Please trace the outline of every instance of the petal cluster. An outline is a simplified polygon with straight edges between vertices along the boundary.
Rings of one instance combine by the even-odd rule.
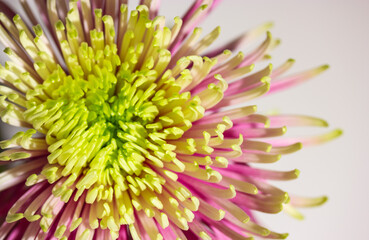
[[[197,0],[182,18],[175,18],[172,27],[168,27],[164,17],[158,15],[159,1],[144,1],[129,13],[127,1],[72,0],[68,1],[44,0],[36,3],[41,15],[37,16],[28,1],[20,1],[27,15],[27,22],[5,5],[1,3],[0,24],[0,39],[10,60],[0,67],[0,115],[3,122],[28,129],[0,142],[0,189],[3,196],[0,214],[7,217],[0,220],[0,239],[150,239],[251,239],[255,236],[277,239],[287,238],[287,234],[276,233],[258,224],[252,212],[278,213],[283,209],[297,218],[303,218],[295,207],[317,206],[326,201],[326,197],[308,198],[290,196],[284,191],[269,184],[268,180],[291,180],[298,177],[299,170],[277,171],[255,168],[253,164],[274,163],[282,156],[299,150],[303,144],[314,144],[333,139],[342,133],[339,129],[317,137],[294,139],[279,139],[286,131],[286,126],[309,126],[326,127],[327,123],[321,119],[297,115],[281,115],[267,116],[256,113],[256,105],[247,106],[243,103],[265,94],[286,88],[311,78],[326,69],[325,65],[305,72],[287,77],[283,75],[294,63],[290,60],[274,70],[270,64],[254,72],[255,63],[268,58],[268,53],[279,43],[268,31],[272,24],[265,24],[246,33],[224,47],[204,53],[220,33],[219,26],[202,38],[202,29],[196,26],[220,1]],[[245,40],[252,41],[264,34],[266,38],[255,50],[246,55],[241,52],[232,54]],[[38,24],[38,16],[44,21]]]

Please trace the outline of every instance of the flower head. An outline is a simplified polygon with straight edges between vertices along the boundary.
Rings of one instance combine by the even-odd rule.
[[[0,66],[1,119],[9,125],[29,128],[0,143],[1,148],[6,149],[0,155],[0,189],[3,195],[0,213],[7,216],[1,220],[0,237],[12,239],[28,238],[89,239],[187,239],[243,239],[254,236],[278,239],[287,237],[258,225],[252,211],[276,213],[283,209],[295,216],[302,217],[295,207],[320,205],[326,197],[312,198],[294,197],[269,184],[266,180],[289,180],[297,178],[299,170],[282,172],[254,168],[253,163],[271,163],[280,159],[281,155],[291,153],[301,148],[301,143],[312,144],[332,139],[340,134],[340,129],[318,137],[293,140],[269,139],[283,135],[287,126],[327,126],[326,122],[316,118],[293,115],[264,116],[256,113],[256,106],[236,106],[261,95],[285,88],[310,78],[326,69],[326,65],[288,78],[280,76],[292,66],[292,60],[273,70],[271,64],[253,73],[254,63],[265,58],[270,50],[278,43],[267,31],[271,25],[265,24],[243,35],[223,48],[203,54],[220,33],[218,27],[201,39],[202,28],[195,27],[220,1],[197,0],[182,19],[175,17],[173,27],[167,27],[164,17],[157,16],[159,1],[144,1],[129,13],[126,1],[111,1],[77,0],[63,1],[37,1],[44,27],[37,23],[37,17],[26,0],[21,2],[29,20],[25,21],[2,3],[0,39],[6,47],[5,52],[11,60]],[[251,40],[266,32],[266,40],[249,55],[231,53],[246,39]],[[27,25],[35,25],[31,30]]]

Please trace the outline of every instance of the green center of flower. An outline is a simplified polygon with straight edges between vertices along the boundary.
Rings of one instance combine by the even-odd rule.
[[[82,42],[78,50],[81,60],[72,67],[72,75],[66,75],[60,66],[37,88],[28,92],[27,96],[30,100],[25,115],[26,119],[33,122],[35,129],[45,134],[50,154],[47,159],[51,165],[56,164],[64,168],[51,167],[43,171],[52,183],[61,176],[71,176],[76,179],[83,173],[84,180],[78,182],[77,187],[82,191],[89,188],[95,184],[96,191],[88,202],[92,202],[96,197],[98,189],[105,190],[117,185],[124,191],[128,188],[124,181],[134,183],[130,189],[137,193],[147,188],[139,185],[136,181],[158,181],[151,169],[143,165],[146,158],[156,159],[149,151],[158,151],[164,141],[159,139],[164,135],[157,132],[163,128],[163,123],[154,122],[159,113],[158,106],[165,104],[165,90],[157,91],[156,77],[158,72],[147,68],[131,71],[132,61],[125,62],[121,64],[115,44],[107,45],[103,50],[95,49]]]

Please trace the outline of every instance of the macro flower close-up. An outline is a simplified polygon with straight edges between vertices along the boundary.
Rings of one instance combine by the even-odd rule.
[[[329,127],[324,119],[301,114],[262,113],[252,101],[258,97],[275,93],[309,80],[328,69],[328,64],[300,71],[290,70],[295,61],[287,58],[283,64],[271,64],[271,57],[281,41],[269,32],[273,24],[268,22],[251,29],[236,28],[240,36],[218,47],[211,47],[221,33],[220,27],[205,29],[198,26],[220,4],[221,0],[196,0],[190,3],[183,16],[168,19],[160,14],[160,0],[142,0],[134,7],[126,0],[47,0],[33,1],[19,0],[18,8],[6,1],[0,2],[0,37],[7,59],[0,67],[0,115],[3,122],[17,128],[17,133],[0,143],[0,239],[169,239],[286,239],[289,233],[267,227],[256,212],[271,214],[284,212],[298,219],[304,218],[298,208],[320,206],[328,199],[322,192],[307,193],[303,196],[295,195],[279,187],[277,181],[295,180],[301,172],[292,165],[285,172],[267,168],[287,154],[291,154],[306,146],[321,144],[336,138],[343,132],[339,129],[330,129],[314,136],[282,137],[290,127]],[[246,46],[255,46],[249,52],[240,52]]]

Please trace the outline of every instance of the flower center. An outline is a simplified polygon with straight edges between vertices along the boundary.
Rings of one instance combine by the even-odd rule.
[[[28,109],[25,113],[25,118],[33,123],[36,130],[45,134],[50,154],[47,158],[51,166],[43,172],[51,183],[55,181],[60,177],[70,175],[76,179],[82,174],[85,179],[78,182],[76,187],[82,191],[88,189],[95,184],[95,188],[105,190],[118,185],[123,191],[127,189],[126,181],[135,183],[141,179],[148,181],[158,181],[151,169],[143,164],[146,158],[155,158],[148,152],[158,150],[163,141],[159,139],[162,134],[157,132],[163,128],[162,123],[154,121],[159,113],[158,106],[163,105],[165,92],[156,89],[157,72],[148,68],[142,68],[133,72],[129,63],[125,62],[121,64],[115,44],[108,45],[102,50],[96,50],[82,42],[78,50],[81,55],[80,61],[74,65],[70,75],[65,74],[60,66],[36,89],[28,92],[26,97],[30,99]],[[139,193],[139,188],[133,189],[138,184],[133,184],[131,188],[135,192]],[[148,141],[149,137],[158,141]],[[56,164],[63,167],[52,168]]]

